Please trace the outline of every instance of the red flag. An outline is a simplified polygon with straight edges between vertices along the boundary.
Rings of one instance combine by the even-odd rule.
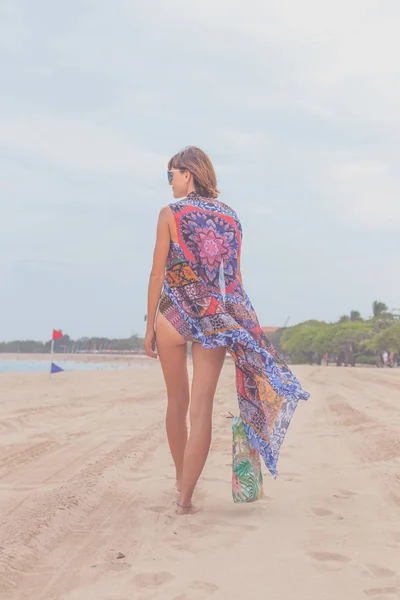
[[[55,340],[59,339],[63,337],[63,333],[61,331],[55,330],[53,328],[53,334],[52,339]]]

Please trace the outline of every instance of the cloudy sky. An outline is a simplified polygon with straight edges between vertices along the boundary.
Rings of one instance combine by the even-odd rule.
[[[84,335],[129,336],[132,332],[143,333],[148,278],[159,209],[172,201],[165,173],[168,158],[186,144],[198,145],[208,152],[216,167],[222,199],[237,210],[244,226],[242,278],[263,325],[282,325],[290,315],[290,325],[308,318],[332,320],[354,308],[369,316],[373,299],[384,301],[392,308],[400,307],[400,66],[400,6],[398,0],[268,0],[203,0],[197,3],[186,0],[71,0],[66,4],[47,0],[0,0],[0,340],[23,338],[48,339],[54,326],[75,337]]]

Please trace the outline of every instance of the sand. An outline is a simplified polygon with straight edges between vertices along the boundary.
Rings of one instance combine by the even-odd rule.
[[[50,378],[45,374],[0,374],[0,600],[195,600],[206,599],[315,600],[400,599],[400,371],[327,367],[298,367],[294,369],[313,398],[299,405],[282,451],[277,482],[265,473],[265,500],[251,505],[234,505],[231,498],[231,435],[228,411],[236,412],[233,367],[228,363],[222,374],[215,402],[213,447],[195,499],[204,510],[194,516],[176,517],[174,510],[174,474],[164,432],[165,391],[158,362],[147,368],[124,371],[68,372]]]

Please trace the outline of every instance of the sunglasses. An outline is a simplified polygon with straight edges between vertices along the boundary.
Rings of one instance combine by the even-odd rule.
[[[168,181],[169,184],[171,184],[173,180],[174,172],[183,172],[187,170],[185,169],[172,169],[167,171]]]

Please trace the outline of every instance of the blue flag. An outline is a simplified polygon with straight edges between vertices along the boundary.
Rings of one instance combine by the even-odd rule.
[[[51,374],[56,373],[62,372],[65,370],[63,369],[54,363],[52,361],[51,366]]]

